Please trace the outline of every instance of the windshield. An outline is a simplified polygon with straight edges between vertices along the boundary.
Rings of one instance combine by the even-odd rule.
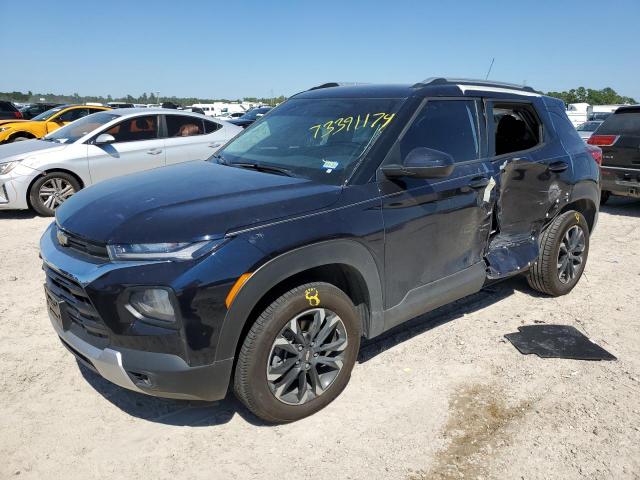
[[[51,117],[62,110],[64,108],[62,107],[55,107],[40,114],[32,118],[32,120],[37,121],[41,121],[49,119]]]
[[[120,116],[115,114],[106,112],[100,112],[98,113],[92,114],[79,119],[63,127],[56,130],[45,137],[44,140],[53,141],[60,143],[72,143],[89,133]]]
[[[256,122],[216,155],[221,164],[250,163],[256,166],[280,168],[295,176],[305,177],[319,182],[338,185],[344,182],[351,170],[365,151],[394,119],[402,100],[393,99],[341,98],[337,99],[291,99]]]
[[[240,119],[245,120],[256,120],[258,115],[261,114],[265,114],[272,108],[258,108],[251,110],[240,117]]]

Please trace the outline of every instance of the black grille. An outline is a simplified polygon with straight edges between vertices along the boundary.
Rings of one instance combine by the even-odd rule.
[[[81,285],[66,276],[62,275],[46,265],[43,267],[46,274],[46,286],[49,292],[60,305],[60,309],[62,314],[63,319],[68,319],[73,325],[65,325],[63,320],[63,328],[71,328],[75,326],[81,329],[88,334],[97,337],[108,338],[108,331],[100,317]]]
[[[87,255],[103,258],[108,258],[108,254],[106,245],[96,242],[89,241],[71,233],[58,228],[58,242],[63,246]],[[61,241],[61,236],[65,240]]]

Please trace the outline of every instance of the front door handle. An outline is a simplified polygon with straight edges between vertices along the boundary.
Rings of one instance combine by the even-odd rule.
[[[548,170],[552,172],[559,173],[564,171],[568,169],[568,164],[562,161],[557,161],[552,163],[548,166]]]
[[[216,148],[221,146],[222,144],[219,142],[213,142],[215,143],[210,143],[208,146],[211,148]]]
[[[156,148],[155,148],[147,151],[147,154],[153,155],[157,155],[162,153],[162,149]]]
[[[472,179],[471,180],[468,185],[470,188],[475,189],[485,188],[489,183],[489,179],[485,176],[480,176]]]

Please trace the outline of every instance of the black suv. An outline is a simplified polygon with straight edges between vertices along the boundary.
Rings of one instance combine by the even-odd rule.
[[[600,147],[602,151],[602,203],[606,202],[611,194],[620,195],[635,198],[640,198],[640,105],[620,107],[602,123],[593,135],[589,139],[587,143]]]
[[[331,83],[299,94],[266,114],[207,161],[191,162],[102,182],[73,196],[58,209],[56,221],[43,235],[40,246],[46,274],[46,296],[53,327],[65,346],[84,364],[112,382],[135,391],[163,397],[209,400],[224,398],[231,383],[238,397],[255,415],[272,422],[290,422],[320,410],[344,390],[358,354],[361,337],[372,338],[412,318],[480,290],[488,282],[524,273],[533,288],[550,295],[565,295],[576,285],[584,269],[599,204],[599,169],[594,157],[568,120],[562,102],[514,85],[438,78],[407,86],[339,86]]]

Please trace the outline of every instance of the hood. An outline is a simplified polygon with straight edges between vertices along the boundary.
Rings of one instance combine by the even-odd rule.
[[[112,244],[121,243],[144,243],[187,242],[204,238],[217,238],[232,230],[252,226],[324,208],[338,200],[341,187],[316,183],[309,180],[278,175],[202,161],[194,161],[105,181],[79,192],[61,206],[56,213],[57,222],[65,230],[90,240]]]
[[[28,140],[15,142],[0,145],[0,163],[25,158],[34,153],[45,150],[49,152],[64,149],[67,145],[54,142],[41,140],[39,139]]]
[[[0,127],[3,126],[12,126],[7,124],[18,123],[22,123],[31,121],[32,120],[22,119],[3,119],[5,120],[0,120]]]

